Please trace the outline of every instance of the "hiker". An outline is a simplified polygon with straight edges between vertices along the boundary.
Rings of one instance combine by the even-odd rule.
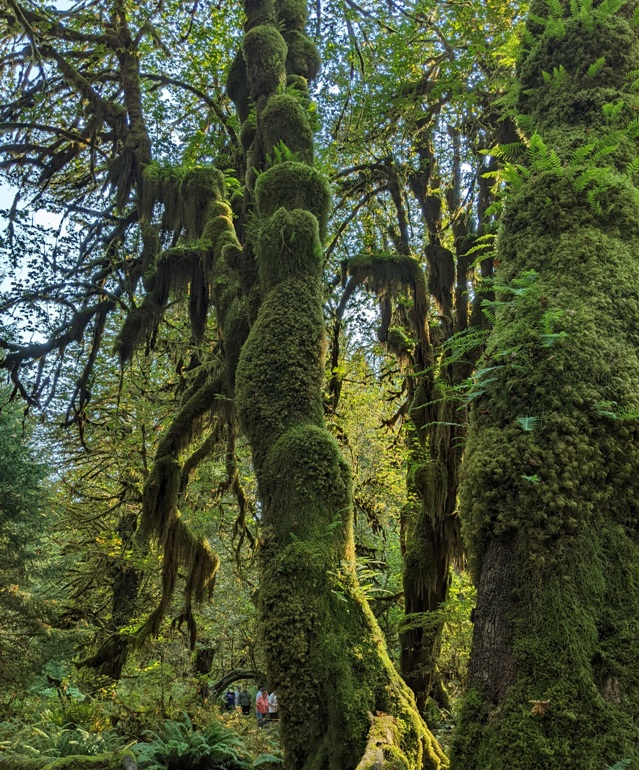
[[[246,686],[244,686],[240,692],[237,701],[238,705],[241,707],[243,715],[249,715],[250,711],[251,701],[251,697]]]
[[[225,711],[232,712],[235,708],[235,692],[230,688],[224,696]]]
[[[263,726],[265,718],[269,711],[268,694],[267,688],[265,686],[261,687],[256,698],[256,713],[258,724],[261,728]]]
[[[279,708],[276,694],[273,692],[268,695],[268,709],[269,721],[275,721],[279,719]]]

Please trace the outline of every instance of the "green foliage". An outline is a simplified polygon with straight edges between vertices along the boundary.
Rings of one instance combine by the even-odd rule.
[[[39,722],[23,727],[14,722],[0,723],[0,750],[35,758],[44,757],[64,757],[77,755],[98,756],[120,748],[123,744],[123,738],[114,731],[91,732],[76,725],[68,724],[61,726],[51,722]]]
[[[134,745],[132,749],[136,756],[141,770],[219,770],[248,770],[251,766],[245,745],[239,736],[216,720],[202,730],[196,729],[187,714],[183,714],[181,721],[166,720],[162,729],[156,732],[147,731],[146,735],[151,741]]]
[[[516,421],[523,431],[528,432],[535,430],[539,423],[539,417],[519,417]]]

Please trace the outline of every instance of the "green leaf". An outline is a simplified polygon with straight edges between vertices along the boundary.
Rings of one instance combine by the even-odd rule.
[[[604,65],[606,60],[605,55],[596,60],[593,64],[591,64],[587,71],[588,77],[594,78],[600,71]]]
[[[521,417],[517,418],[516,422],[524,431],[529,432],[535,430],[539,422],[539,418],[532,416],[525,417]]]

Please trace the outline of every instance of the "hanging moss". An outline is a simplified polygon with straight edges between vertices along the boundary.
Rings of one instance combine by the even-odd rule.
[[[313,42],[305,35],[296,29],[292,29],[284,33],[284,39],[287,45],[286,70],[287,74],[293,74],[304,77],[307,81],[311,81],[315,79],[319,73],[321,64],[320,56],[317,48]]]
[[[294,153],[299,160],[312,165],[313,157],[313,134],[309,124],[308,114],[296,97],[288,94],[281,94],[270,98],[261,116],[261,128],[264,152],[271,158],[275,158],[274,148],[284,145],[287,151]]]
[[[421,320],[421,326],[425,323],[429,306],[429,302],[424,272],[418,261],[410,255],[392,254],[371,255],[362,253],[349,261],[348,266],[349,274],[359,282],[366,284],[370,290],[380,295],[388,291],[395,293],[403,286],[408,286],[413,290],[414,306],[414,311]]]
[[[250,97],[254,99],[274,93],[285,85],[286,79],[285,65],[287,52],[287,46],[282,36],[275,27],[268,25],[261,25],[253,28],[246,33],[243,43],[243,52],[246,63]]]
[[[146,340],[154,334],[163,312],[163,305],[158,304],[155,294],[147,294],[140,306],[131,309],[127,315],[117,339],[116,346],[121,363],[131,360],[134,351]]]
[[[276,3],[276,16],[278,24],[288,30],[297,30],[303,32],[305,28],[308,18],[308,10],[306,0],[279,0]]]
[[[269,217],[282,206],[288,210],[299,209],[306,209],[315,215],[319,223],[321,237],[324,237],[330,202],[330,189],[320,173],[315,168],[299,162],[287,161],[271,168],[259,176],[255,189],[256,202],[261,216]]]
[[[211,166],[203,166],[188,171],[184,174],[180,186],[180,196],[182,201],[184,221],[187,239],[195,239],[200,237],[205,226],[209,204],[213,201],[224,197],[224,178],[222,172]]]

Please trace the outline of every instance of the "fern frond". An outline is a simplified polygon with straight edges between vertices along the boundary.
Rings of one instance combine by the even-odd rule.
[[[531,416],[525,417],[520,417],[516,419],[517,424],[526,432],[530,432],[536,429],[539,423],[540,419],[539,417]]]
[[[560,0],[546,0],[546,4],[548,8],[549,12],[551,18],[558,19],[563,17],[563,6]]]
[[[603,56],[596,60],[593,64],[591,64],[587,71],[588,76],[592,78],[596,77],[596,76],[601,70],[604,65],[607,57]]]

